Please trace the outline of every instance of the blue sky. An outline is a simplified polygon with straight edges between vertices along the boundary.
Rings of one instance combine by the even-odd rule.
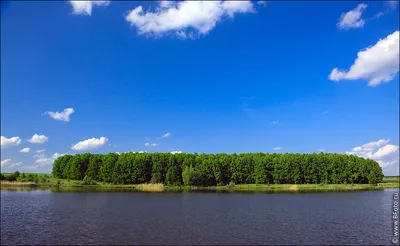
[[[13,2],[2,4],[1,21],[1,172],[13,171],[50,172],[54,158],[60,155],[86,152],[99,153],[136,151],[163,152],[177,151],[202,153],[291,152],[309,153],[322,151],[355,154],[377,160],[382,165],[385,175],[398,175],[399,161],[399,32],[398,2],[188,2],[173,3],[157,2],[101,2],[96,4],[81,2],[56,1],[52,2]]]

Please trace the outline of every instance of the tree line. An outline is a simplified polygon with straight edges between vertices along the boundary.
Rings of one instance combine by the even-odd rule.
[[[6,174],[0,173],[0,180],[4,180],[13,182],[13,181],[32,182],[39,183],[40,181],[45,182],[49,182],[47,178],[51,177],[46,174],[42,175],[44,176],[39,176],[38,174],[28,173],[29,174],[21,173],[18,171],[13,172],[15,173],[10,173]]]
[[[381,166],[375,161],[351,155],[327,153],[299,154],[280,154],[276,153],[270,154],[259,153],[227,154],[223,153],[215,154],[196,154],[183,153],[179,154],[163,153],[140,153],[128,152],[126,153],[92,154],[88,153],[73,155],[64,155],[55,160],[52,171],[53,176],[60,179],[83,180],[87,183],[102,182],[117,184],[162,183],[166,185],[184,185],[207,186],[234,184],[337,184],[360,184],[371,183],[375,184],[382,181],[383,175]]]

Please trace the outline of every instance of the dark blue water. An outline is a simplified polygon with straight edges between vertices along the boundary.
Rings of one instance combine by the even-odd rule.
[[[231,245],[256,244],[375,244],[391,244],[393,229],[392,213],[393,209],[393,194],[398,188],[376,191],[287,194],[189,193],[89,192],[16,191],[1,191],[1,244],[8,244],[134,244],[227,244]]]

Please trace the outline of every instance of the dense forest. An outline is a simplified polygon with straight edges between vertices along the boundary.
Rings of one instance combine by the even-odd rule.
[[[328,184],[356,184],[371,183],[375,184],[382,181],[383,175],[382,170],[378,163],[372,160],[350,155],[326,153],[312,154],[274,154],[255,153],[233,154],[189,154],[183,153],[179,154],[163,153],[140,153],[129,152],[121,154],[111,153],[105,155],[88,153],[73,155],[65,155],[58,158],[54,163],[52,172],[54,177],[62,179],[81,180],[88,182],[105,182],[117,184],[162,183],[166,185],[184,185],[207,186],[234,184],[317,184],[321,183]]]

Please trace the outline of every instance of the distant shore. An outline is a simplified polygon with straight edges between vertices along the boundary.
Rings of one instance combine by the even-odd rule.
[[[208,191],[245,192],[282,192],[289,191],[287,192],[306,191],[338,191],[375,190],[395,188],[400,188],[399,182],[394,182],[380,183],[376,185],[364,184],[273,184],[269,185],[265,184],[243,184],[237,185],[215,186],[206,187],[194,186],[187,187],[183,186],[165,186],[162,184],[135,184],[123,185],[103,184],[105,183],[94,185],[82,185],[72,182],[69,184],[61,181],[60,184],[55,184],[13,181],[15,182],[5,181],[0,181],[1,188],[23,187],[38,188],[74,188],[101,189],[117,189],[151,192],[186,191]]]

